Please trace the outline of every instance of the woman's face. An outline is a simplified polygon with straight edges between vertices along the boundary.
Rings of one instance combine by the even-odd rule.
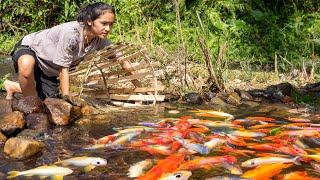
[[[109,32],[110,32],[115,21],[115,14],[111,12],[105,12],[104,14],[100,15],[97,19],[92,22],[91,29],[90,29],[93,35],[100,38],[106,38]]]

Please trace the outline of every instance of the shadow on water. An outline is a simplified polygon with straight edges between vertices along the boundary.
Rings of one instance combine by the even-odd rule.
[[[174,104],[163,104],[144,108],[124,109],[120,108],[114,111],[107,112],[103,114],[90,115],[78,120],[68,127],[57,127],[49,131],[45,139],[46,149],[39,154],[27,160],[17,161],[7,158],[1,151],[0,156],[0,176],[4,177],[8,171],[17,170],[25,170],[37,167],[46,164],[50,164],[55,162],[59,159],[65,159],[77,156],[96,156],[108,159],[108,165],[105,167],[97,167],[92,172],[84,173],[78,168],[74,168],[75,172],[63,178],[66,179],[131,179],[127,177],[128,168],[135,163],[148,158],[165,158],[162,156],[154,156],[147,153],[135,150],[125,149],[112,149],[108,148],[104,149],[88,150],[82,148],[90,144],[91,138],[100,138],[106,135],[115,133],[112,127],[122,127],[136,125],[140,122],[156,122],[165,117],[180,117],[184,115],[190,115],[196,118],[200,118],[191,113],[187,110],[196,109],[212,109],[212,107],[204,106],[193,107]],[[223,110],[236,116],[236,118],[241,118],[247,116],[264,116],[276,118],[280,120],[289,116],[298,116],[302,114],[288,114],[288,108],[281,105],[271,104],[253,108],[243,107],[223,109],[214,109],[217,110]],[[227,171],[218,167],[211,170],[194,170],[191,179],[203,179],[207,177],[227,175]],[[310,169],[310,165],[305,165],[289,169],[291,170],[303,170]],[[180,114],[169,114],[169,110],[180,110]],[[237,162],[242,162],[247,159],[254,158],[250,156],[251,157],[239,158]],[[319,123],[319,119],[314,119],[314,123]],[[210,155],[222,155],[222,153],[216,153]],[[16,178],[19,179],[26,179],[26,177]]]

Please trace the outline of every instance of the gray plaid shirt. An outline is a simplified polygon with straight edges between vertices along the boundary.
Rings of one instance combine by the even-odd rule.
[[[78,64],[85,56],[95,51],[95,50],[99,50],[111,44],[111,41],[107,39],[96,38],[84,49],[84,40],[83,33],[84,25],[76,21],[72,21],[55,26],[49,29],[42,30],[28,35],[24,37],[22,41],[22,45],[27,45],[33,50],[34,50],[38,58],[39,65],[41,69],[46,75],[51,77],[59,75],[59,70],[63,67],[71,67]]]

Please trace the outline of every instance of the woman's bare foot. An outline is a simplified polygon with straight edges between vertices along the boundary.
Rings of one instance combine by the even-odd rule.
[[[14,93],[19,92],[21,92],[21,89],[19,83],[8,80],[5,80],[4,82],[4,86],[7,93],[6,99],[9,100],[13,99],[13,97]]]

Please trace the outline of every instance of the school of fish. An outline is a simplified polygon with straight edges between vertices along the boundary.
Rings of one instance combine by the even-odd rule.
[[[128,126],[114,129],[116,133],[107,135],[98,139],[93,139],[92,144],[82,148],[88,151],[105,148],[117,149],[122,148],[149,153],[152,158],[142,160],[131,165],[127,173],[128,177],[140,180],[186,180],[192,177],[193,173],[200,171],[209,174],[212,169],[224,169],[223,173],[216,176],[205,176],[206,180],[238,180],[242,179],[265,180],[269,179],[290,180],[320,180],[320,125],[308,119],[296,117],[290,117],[279,120],[270,117],[254,116],[239,118],[224,112],[208,110],[192,110],[190,116],[183,116],[179,118],[163,118],[156,122],[141,122],[136,126]],[[50,165],[46,165],[24,171],[9,171],[7,178],[13,178],[19,176],[37,176],[41,178],[50,177],[54,179],[61,179],[74,171],[68,167],[83,168],[84,172],[89,172],[97,166],[107,166],[107,160],[99,157],[92,157],[80,156],[58,161]],[[305,143],[306,138],[309,143]]]
[[[232,115],[224,112],[207,110],[196,110],[190,111],[192,116],[183,116],[179,118],[165,118],[161,119],[157,122],[142,122],[135,126],[131,126],[119,128],[114,128],[116,133],[102,137],[99,139],[94,139],[92,144],[84,148],[89,150],[101,148],[126,148],[138,151],[143,151],[151,154],[153,158],[143,160],[131,165],[128,171],[128,177],[140,180],[154,180],[158,179],[175,180],[185,180],[191,178],[194,171],[201,170],[208,172],[215,168],[221,168],[228,172],[217,176],[209,177],[206,179],[230,179],[235,180],[242,179],[265,180],[273,178],[274,179],[295,180],[297,179],[320,180],[320,125],[315,123],[308,119],[295,117],[279,120],[269,117],[254,116],[237,119]],[[314,140],[313,146],[309,146],[301,140],[306,138]],[[311,167],[306,170],[305,166]]]

